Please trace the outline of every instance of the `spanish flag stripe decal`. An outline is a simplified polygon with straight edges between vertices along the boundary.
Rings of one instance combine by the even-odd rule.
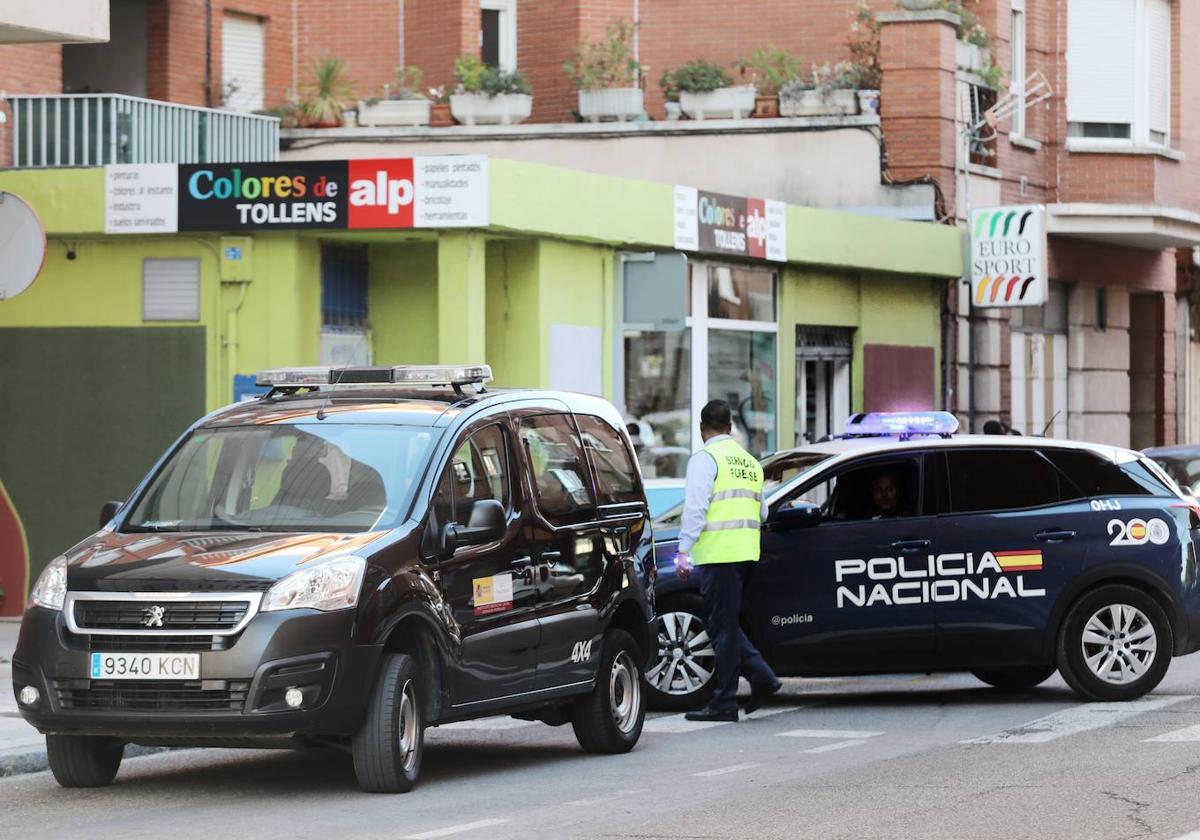
[[[1043,565],[1041,550],[1026,550],[1018,551],[995,552],[994,555],[1003,572],[1030,571],[1041,570]]]

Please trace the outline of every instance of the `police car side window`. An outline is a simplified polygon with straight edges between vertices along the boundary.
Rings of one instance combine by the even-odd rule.
[[[803,488],[785,502],[786,507],[802,503],[816,504],[821,508],[823,521],[836,522],[855,522],[917,516],[920,509],[920,471],[918,462],[914,457],[890,460],[874,461],[844,469],[831,476]]]
[[[1078,493],[1049,461],[1034,450],[1007,449],[1003,450],[958,450],[946,452],[948,472],[950,513],[959,513],[1030,508],[1056,504],[1063,500],[1078,497]]]
[[[582,441],[596,479],[598,503],[604,505],[628,503],[641,501],[638,485],[637,473],[621,435],[614,428],[599,417],[588,415],[576,415]]]
[[[528,417],[522,421],[521,438],[532,471],[538,508],[548,521],[557,525],[567,525],[591,519],[595,514],[595,501],[588,472],[585,466],[583,448],[570,416],[561,413]]]
[[[1143,465],[1135,461],[1119,465],[1086,450],[1046,449],[1043,453],[1070,478],[1087,497],[1106,496],[1131,496],[1152,495],[1169,489]]]

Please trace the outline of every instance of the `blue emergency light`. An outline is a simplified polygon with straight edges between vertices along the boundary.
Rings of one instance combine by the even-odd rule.
[[[850,437],[883,436],[897,436],[904,439],[917,435],[929,435],[948,436],[958,431],[959,423],[952,413],[941,411],[927,412],[876,412],[853,414],[845,422],[845,436]]]

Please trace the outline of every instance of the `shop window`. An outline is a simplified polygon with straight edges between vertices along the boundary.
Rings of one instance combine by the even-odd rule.
[[[776,337],[775,333],[711,329],[708,334],[709,355],[708,359],[709,399],[725,399],[732,408],[734,437],[753,455],[758,457],[776,450],[776,370]]]
[[[624,399],[628,429],[645,478],[683,477],[692,449],[690,332],[627,331],[624,338]]]
[[[708,314],[710,318],[736,320],[774,322],[776,317],[775,282],[774,271],[745,267],[722,265],[709,266],[708,275]]]
[[[196,259],[144,259],[143,264],[143,321],[198,321],[200,317],[200,261]]]

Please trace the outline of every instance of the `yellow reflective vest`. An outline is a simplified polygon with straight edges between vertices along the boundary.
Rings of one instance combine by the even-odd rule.
[[[717,463],[717,473],[704,527],[692,550],[692,559],[696,565],[756,561],[760,558],[761,503],[764,478],[759,462],[731,437],[706,445],[704,449]]]

